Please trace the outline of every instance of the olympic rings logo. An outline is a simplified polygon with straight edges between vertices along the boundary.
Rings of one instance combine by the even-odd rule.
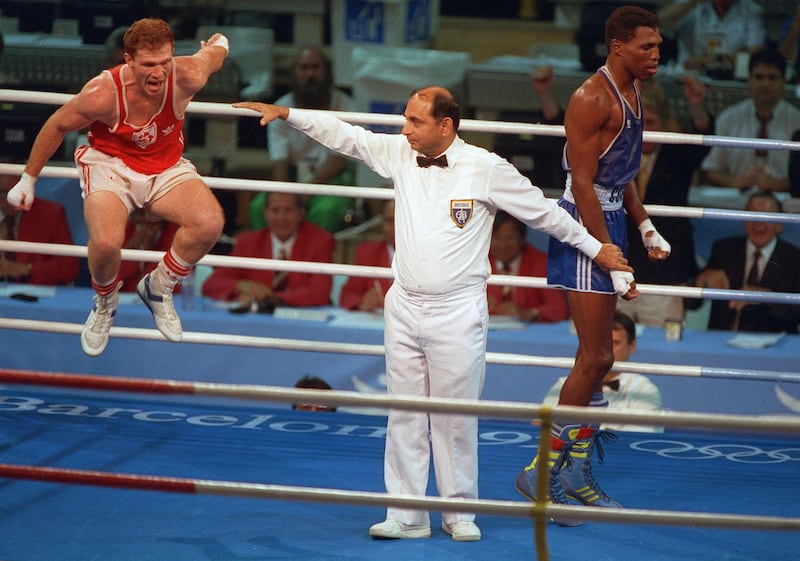
[[[685,460],[707,460],[721,458],[733,462],[752,464],[773,464],[800,461],[800,448],[783,448],[771,450],[767,450],[751,445],[727,444],[712,444],[700,446],[685,442],[670,440],[645,440],[633,443],[630,447],[635,450],[648,453],[654,453],[661,457]]]

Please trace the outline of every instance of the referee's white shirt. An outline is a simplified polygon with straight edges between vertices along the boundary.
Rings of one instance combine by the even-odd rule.
[[[491,272],[488,254],[495,209],[502,208],[531,227],[545,232],[579,249],[593,259],[599,253],[601,244],[537,187],[505,160],[485,149],[468,144],[458,136],[445,152],[449,167],[420,168],[415,159],[420,154],[413,150],[403,135],[376,133],[344,122],[332,116],[300,109],[292,109],[286,122],[331,149],[360,160],[379,175],[394,182],[396,203],[395,254],[392,266],[395,280],[405,291],[423,294],[445,294],[486,282]],[[468,208],[468,217],[462,225],[456,221],[457,208]]]

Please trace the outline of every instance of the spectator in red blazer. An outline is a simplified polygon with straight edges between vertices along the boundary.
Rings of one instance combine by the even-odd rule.
[[[340,307],[348,310],[373,311],[383,308],[384,296],[393,282],[393,278],[382,278],[350,277],[344,285],[341,292],[339,301]],[[382,232],[383,236],[382,240],[362,242],[356,248],[354,265],[382,267],[390,267],[394,251],[394,200],[386,200],[382,207]]]
[[[526,226],[504,211],[498,211],[494,223],[489,255],[493,274],[497,274],[542,277],[547,277],[547,256],[526,242]],[[511,316],[525,322],[555,322],[567,319],[569,314],[565,296],[560,290],[489,285],[487,291],[490,314]]]
[[[238,236],[231,255],[237,257],[282,258],[299,261],[332,262],[335,243],[332,233],[305,220],[306,211],[302,197],[296,194],[270,193],[266,198],[265,213],[267,227],[253,232],[242,233]],[[275,306],[310,307],[330,304],[332,278],[330,274],[315,274],[304,272],[288,272],[233,268],[217,268],[203,284],[203,294],[214,299],[233,301],[262,310]]]
[[[126,225],[124,249],[133,249],[151,250],[165,252],[171,247],[174,236],[178,225],[163,220],[155,221],[150,221],[145,218],[145,213],[141,208],[132,212]],[[122,260],[117,278],[123,281],[122,291],[135,291],[138,283],[143,276],[156,268],[157,262],[126,261]],[[176,292],[180,290],[180,285],[176,288]]]
[[[34,242],[74,245],[63,205],[37,197],[29,212],[18,212],[7,202],[6,194],[18,181],[19,177],[12,175],[1,175],[0,180],[0,210],[3,214],[0,218],[0,238]],[[79,259],[74,257],[6,251],[0,253],[0,278],[6,281],[42,285],[65,285],[75,281],[79,272]]]

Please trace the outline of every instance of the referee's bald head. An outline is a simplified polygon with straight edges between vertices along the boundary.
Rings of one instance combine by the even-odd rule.
[[[416,96],[421,100],[431,105],[431,113],[438,123],[447,116],[453,121],[453,130],[458,131],[460,120],[460,108],[458,104],[450,91],[443,87],[430,85],[422,88],[416,89],[412,92],[410,97]]]

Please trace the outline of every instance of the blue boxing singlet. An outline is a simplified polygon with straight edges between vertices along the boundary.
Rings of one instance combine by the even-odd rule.
[[[599,158],[598,169],[593,182],[595,191],[605,215],[606,224],[612,243],[627,251],[625,212],[622,205],[625,186],[634,180],[639,170],[642,143],[643,121],[640,93],[635,83],[636,109],[632,108],[624,98],[605,66],[597,70],[609,83],[623,110],[623,119],[620,129]],[[606,293],[615,293],[610,276],[596,265],[589,257],[570,246],[550,238],[548,252],[548,284],[578,291]],[[567,174],[565,191],[557,203],[567,210],[576,220],[581,221],[571,190],[572,176],[565,143],[561,163]]]

